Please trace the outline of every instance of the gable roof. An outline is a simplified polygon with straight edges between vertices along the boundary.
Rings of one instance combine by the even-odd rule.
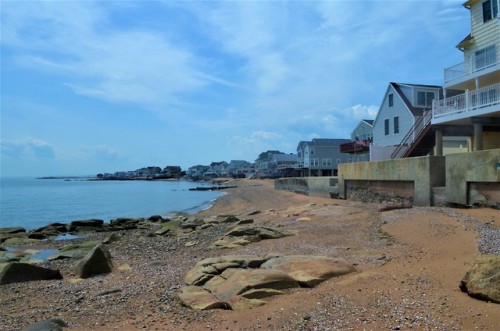
[[[436,88],[441,89],[442,87],[441,86],[433,85],[411,84],[407,84],[401,83],[390,82],[390,86],[394,87],[393,88],[398,94],[414,117],[421,116],[422,116],[422,114],[425,109],[425,107],[414,107],[403,92],[402,93],[401,86],[408,86],[413,88],[417,88],[421,87],[426,88]]]
[[[362,121],[371,126],[373,126],[374,120],[363,119]]]

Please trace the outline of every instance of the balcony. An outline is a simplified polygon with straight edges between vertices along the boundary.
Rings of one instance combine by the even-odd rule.
[[[433,100],[433,116],[432,123],[434,124],[441,123],[446,121],[459,119],[468,117],[484,115],[493,112],[498,112],[500,108],[492,106],[500,105],[500,83],[473,91],[465,91],[465,93],[441,100]]]
[[[367,151],[369,151],[369,146],[371,142],[372,141],[366,140],[357,140],[359,141],[348,142],[350,143],[345,143],[340,145],[340,152],[343,153],[357,153]]]
[[[454,83],[469,78],[466,76],[473,76],[477,73],[483,74],[495,69],[496,66],[500,65],[495,45],[493,45],[477,52],[475,55],[471,56],[465,61],[444,70],[444,81],[445,85]]]

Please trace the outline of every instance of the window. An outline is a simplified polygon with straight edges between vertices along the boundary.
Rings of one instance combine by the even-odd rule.
[[[301,151],[298,151],[298,155],[297,153],[298,158],[301,158],[302,156]]]
[[[432,105],[432,101],[433,101],[435,97],[435,93],[433,92],[418,91],[417,94],[417,106],[426,107],[431,107]]]
[[[389,119],[385,119],[384,123],[385,133],[386,136],[389,135]]]
[[[498,4],[497,0],[488,0],[482,3],[483,17],[483,23],[484,23],[490,20],[498,15]]]
[[[394,127],[394,134],[398,134],[399,132],[399,117],[394,117],[393,121]]]
[[[389,107],[393,107],[394,103],[393,93],[392,93],[388,95],[388,101]]]
[[[331,166],[332,164],[332,160],[329,158],[324,159],[326,158],[322,159],[322,166]]]
[[[311,166],[319,166],[319,159],[317,158],[312,158],[311,161]]]
[[[311,148],[310,153],[312,155],[316,154],[315,153],[315,152],[314,148]]]
[[[495,45],[492,45],[475,52],[475,64],[476,68],[474,69],[481,69],[496,63],[496,56]]]

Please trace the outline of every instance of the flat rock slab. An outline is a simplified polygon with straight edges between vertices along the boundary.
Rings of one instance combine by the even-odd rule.
[[[182,291],[179,296],[184,305],[196,310],[217,309],[217,308],[239,310],[247,309],[264,304],[261,298],[285,294],[282,290],[301,287],[313,287],[330,278],[346,274],[355,271],[354,265],[344,260],[321,256],[283,256],[275,254],[269,254],[260,256],[243,255],[225,256],[205,259],[197,263],[186,275],[184,281],[187,286]]]
[[[15,283],[41,280],[64,279],[59,271],[60,270],[54,270],[30,264],[24,263],[13,262],[9,263],[0,264],[0,285],[3,284]]]
[[[328,279],[355,271],[354,266],[346,260],[320,256],[295,256],[284,256],[268,260],[260,268],[267,269],[278,270],[287,273],[295,280],[305,287],[314,287],[318,284]]]
[[[467,293],[472,297],[482,300],[500,303],[500,255],[485,255],[475,260],[473,264],[460,283],[460,287],[462,291]]]
[[[283,238],[283,237],[295,235],[296,233],[291,231],[283,230],[278,229],[270,227],[256,226],[253,227],[249,226],[238,226],[228,232],[222,237],[215,242],[212,246],[216,248],[235,248],[240,246],[244,246],[254,242],[258,242],[262,240]]]

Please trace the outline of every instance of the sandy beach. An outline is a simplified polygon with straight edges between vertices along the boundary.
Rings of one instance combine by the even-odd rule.
[[[218,199],[212,208],[198,213],[197,218],[231,214],[241,219],[253,219],[255,225],[265,225],[298,232],[295,236],[263,241],[232,249],[210,248],[211,244],[235,225],[223,224],[176,236],[151,236],[152,229],[132,230],[121,233],[122,239],[107,246],[113,258],[114,269],[112,273],[83,280],[75,278],[71,270],[75,260],[50,261],[48,265],[61,271],[65,279],[0,285],[0,330],[19,329],[48,318],[60,318],[69,325],[68,330],[380,330],[498,330],[500,323],[500,305],[474,299],[459,290],[460,280],[481,252],[498,250],[498,243],[482,239],[480,229],[485,227],[498,231],[500,224],[500,211],[492,209],[464,209],[437,207],[417,207],[380,212],[380,204],[313,197],[275,190],[271,180],[234,180],[227,184],[237,186]],[[356,272],[328,280],[313,288],[291,289],[284,295],[265,298],[266,305],[243,311],[218,310],[194,311],[181,305],[178,295],[185,275],[198,261],[208,257],[245,254],[259,255],[267,253],[294,255],[318,255],[345,259],[355,264]],[[28,244],[21,248],[57,248],[68,243],[63,241]],[[85,239],[101,240],[109,234],[97,233]]]

